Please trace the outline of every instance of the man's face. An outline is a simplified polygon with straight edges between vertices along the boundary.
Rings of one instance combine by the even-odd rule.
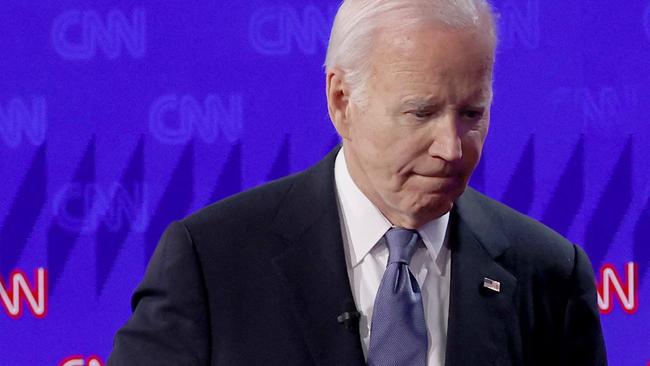
[[[350,174],[361,189],[395,225],[415,228],[449,211],[454,202],[465,189],[471,174],[479,160],[489,124],[489,111],[492,95],[492,73],[493,49],[486,32],[455,30],[431,26],[400,33],[383,32],[377,36],[371,60],[372,64],[366,90],[367,105],[362,107],[350,102],[348,113],[348,126],[344,144]]]

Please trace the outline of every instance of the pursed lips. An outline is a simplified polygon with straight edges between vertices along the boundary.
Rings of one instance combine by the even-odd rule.
[[[411,170],[414,174],[425,177],[438,178],[452,178],[457,176],[457,168],[449,164],[428,164],[424,166],[415,167]]]
[[[452,178],[456,175],[449,169],[445,169],[447,170],[439,171],[433,171],[429,172],[419,171],[414,171],[413,173],[420,176],[434,178]]]

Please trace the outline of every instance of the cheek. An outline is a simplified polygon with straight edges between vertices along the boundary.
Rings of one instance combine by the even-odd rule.
[[[391,130],[390,126],[379,118],[363,121],[354,126],[352,139],[351,143],[357,151],[368,174],[385,181],[388,177],[392,177],[400,170],[401,160],[404,160],[404,154],[396,137],[396,132]]]
[[[380,194],[385,195],[391,195],[398,194],[404,190],[404,186],[408,179],[408,169],[404,168],[408,161],[405,161],[405,155],[389,142],[382,142],[375,140],[366,140],[367,146],[365,146],[363,159],[362,163],[367,176]]]
[[[470,176],[472,172],[478,163],[481,157],[482,151],[485,135],[481,133],[474,133],[476,134],[469,133],[462,141],[463,156],[462,161],[462,167],[464,175]]]
[[[371,110],[359,115],[352,128],[352,138],[350,142],[356,151],[363,169],[373,185],[380,191],[386,194],[400,194],[407,191],[407,183],[413,167],[418,158],[425,154],[428,146],[421,132],[408,129],[401,128],[388,116],[379,111]]]

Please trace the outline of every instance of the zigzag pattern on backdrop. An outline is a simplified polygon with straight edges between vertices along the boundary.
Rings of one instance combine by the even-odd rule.
[[[584,171],[584,136],[581,137],[572,154],[566,167],[561,175],[559,182],[552,195],[553,198],[548,205],[542,216],[541,221],[561,234],[566,236],[573,221],[583,204],[585,192],[584,188],[585,184]]]
[[[99,225],[96,232],[96,287],[97,297],[101,294],[104,285],[112,269],[118,254],[122,247],[131,230],[131,220],[122,220],[122,212],[113,212],[116,220],[120,221],[116,230],[109,229],[103,220]],[[119,181],[120,185],[129,191],[134,192],[138,190],[138,186],[144,182],[144,171],[145,167],[144,152],[144,137],[140,137],[136,147],[129,160],[127,167]],[[139,187],[144,191],[145,187]],[[144,196],[147,193],[142,192]]]
[[[237,193],[240,192],[243,186],[242,175],[242,151],[241,142],[238,142],[231,148],[217,180],[215,187],[208,203],[216,202],[222,199]]]
[[[585,235],[584,246],[588,252],[594,267],[598,268],[603,262],[613,240],[614,236],[624,221],[626,213],[632,202],[633,187],[632,186],[632,139],[630,138],[616,164],[608,182],[593,213],[592,217],[588,221]],[[639,263],[643,264],[647,263],[647,258],[635,258]]]
[[[304,167],[339,143],[324,107],[322,66],[333,16],[341,0],[262,2],[110,2],[10,2],[0,12],[2,23],[0,77],[0,198],[0,278],[6,285],[10,271],[22,270],[34,284],[33,270],[42,267],[47,270],[48,317],[36,319],[26,311],[18,320],[0,315],[0,365],[53,365],[73,354],[106,356],[113,333],[129,316],[128,298],[167,225],[201,207]],[[650,268],[650,148],[643,142],[650,138],[644,107],[650,100],[648,59],[650,55],[650,0],[624,2],[594,1],[491,0],[498,15],[499,44],[494,79],[493,122],[484,160],[475,168],[471,186],[543,222],[587,250],[597,273],[605,263],[617,268],[620,285],[599,273],[595,276],[600,285],[610,284],[619,297],[634,288],[640,308],[631,316],[611,297],[617,311],[602,317],[611,364],[647,364],[646,349]],[[630,279],[626,270],[628,261],[635,262],[639,274]]]
[[[50,294],[54,293],[58,282],[63,271],[68,258],[76,242],[81,234],[79,231],[65,230],[67,229],[53,217],[46,235],[47,245],[47,267],[49,271]],[[96,182],[96,138],[93,136],[87,145],[74,174],[72,182],[79,184],[83,187]],[[86,208],[81,202],[81,206],[67,208],[87,216]]]
[[[158,241],[164,230],[172,221],[180,219],[186,214],[190,207],[194,193],[193,194],[194,180],[193,170],[194,162],[194,142],[190,142],[184,149],[179,161],[171,174],[171,178],[156,208],[152,210],[153,214],[150,222],[145,234],[145,242],[144,246],[145,256],[146,263],[152,255]]]
[[[17,192],[10,210],[0,229],[1,252],[0,265],[4,278],[15,267],[22,253],[38,218],[45,207],[46,197],[46,144],[37,150],[30,167]],[[603,262],[617,232],[624,221],[632,199],[632,140],[630,139],[615,165],[586,228],[584,246],[588,250],[595,268]],[[191,142],[185,147],[155,208],[150,210],[150,219],[144,234],[145,241],[144,248],[146,261],[150,257],[162,233],[169,223],[187,214],[194,195],[193,188],[194,146]],[[584,136],[578,140],[553,192],[552,197],[542,215],[541,220],[565,236],[583,204],[585,183],[584,172]],[[535,137],[531,136],[524,148],[501,200],[521,212],[529,213],[532,206],[534,186]],[[132,230],[127,219],[125,224],[119,225],[117,230],[110,230],[105,222],[100,222],[95,232],[96,242],[96,291],[99,296],[108,277],[112,271],[118,254]],[[54,292],[69,256],[81,233],[65,229],[54,217],[47,231],[47,264],[50,275],[50,292]],[[232,145],[218,176],[216,184],[206,205],[242,191],[242,146],[239,142]],[[650,259],[650,252],[644,240],[650,236],[650,199],[634,225],[633,255],[640,266],[642,280],[647,270],[647,264]],[[141,136],[118,182],[125,187],[132,187],[144,180],[145,139]],[[96,164],[95,160],[96,140],[94,136],[88,143],[74,173],[73,182],[85,186],[96,182]],[[271,180],[290,174],[290,137],[286,135],[265,178]],[[470,184],[481,191],[485,188],[485,163],[480,163]],[[66,210],[81,214],[89,208],[71,204]],[[329,145],[333,147],[340,142],[335,135]],[[18,200],[18,197],[30,197],[30,200]]]
[[[525,213],[529,213],[533,204],[534,192],[534,153],[535,141],[534,136],[531,136],[526,145],[517,165],[507,186],[506,190],[501,199],[502,202],[520,212]]]
[[[4,279],[14,269],[26,245],[30,235],[42,210],[45,206],[46,198],[47,178],[46,155],[47,148],[45,143],[38,149],[26,174],[13,199],[9,212],[3,223],[0,224],[0,274]]]

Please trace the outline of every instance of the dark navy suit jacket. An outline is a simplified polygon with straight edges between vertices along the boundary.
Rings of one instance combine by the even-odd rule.
[[[133,317],[117,332],[108,365],[221,365],[225,366],[244,365],[364,365],[359,334],[337,322],[337,315],[355,309],[346,268],[334,183],[335,149],[322,161],[310,169],[223,200],[169,226],[156,248],[145,275],[132,298]],[[585,252],[548,228],[468,188],[455,204],[450,216],[451,281],[446,358],[446,366],[513,365],[606,365],[605,352],[600,324],[592,268]],[[482,287],[486,277],[500,282],[500,293]]]

